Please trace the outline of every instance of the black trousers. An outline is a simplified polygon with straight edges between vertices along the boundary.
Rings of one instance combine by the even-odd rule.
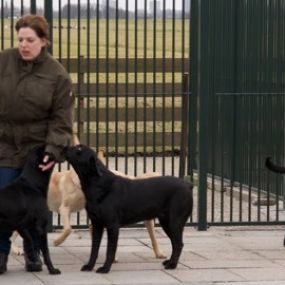
[[[20,176],[21,172],[21,169],[17,169],[5,167],[0,167],[0,190],[11,183]],[[10,238],[12,234],[12,232],[6,232],[8,231],[3,232],[2,233],[0,229],[0,252],[4,253],[8,255],[10,252],[11,245]],[[39,251],[39,239],[37,235],[36,230],[32,229],[30,231],[33,241],[32,245],[24,241],[23,243],[24,251],[28,252],[33,250],[33,246],[36,251]]]

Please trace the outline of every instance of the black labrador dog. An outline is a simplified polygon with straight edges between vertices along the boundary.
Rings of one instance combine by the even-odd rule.
[[[285,173],[285,167],[277,165],[272,162],[270,157],[267,157],[265,162],[265,166],[271,171],[276,173],[283,174]],[[285,247],[285,238],[284,236],[283,244]]]
[[[65,151],[65,156],[68,162],[72,165],[79,177],[82,189],[86,197],[86,210],[93,226],[92,241],[92,248],[90,258],[87,264],[82,267],[81,271],[89,271],[93,270],[97,259],[104,228],[107,230],[107,253],[105,262],[103,266],[97,269],[97,273],[105,273],[109,272],[115,257],[120,227],[125,225],[155,218],[158,218],[161,226],[171,241],[172,247],[172,253],[170,259],[163,261],[164,269],[172,269],[176,268],[183,246],[183,233],[184,227],[188,219],[191,215],[193,206],[193,195],[192,193],[193,185],[181,179],[173,177],[156,177],[144,179],[133,180],[116,175],[109,171],[97,157],[95,152],[89,147],[82,145],[68,147]]]
[[[278,173],[285,173],[285,167],[281,166],[279,166],[275,164],[272,162],[270,157],[267,157],[265,162],[265,166],[270,170],[273,172]]]
[[[47,196],[48,185],[52,170],[42,171],[39,167],[44,155],[44,147],[40,146],[31,150],[28,155],[20,177],[0,191],[0,232],[11,231],[18,231],[19,233],[26,242],[32,244],[32,239],[28,229],[35,228],[39,236],[40,249],[43,255],[44,261],[50,274],[60,274],[61,272],[53,266],[50,256],[48,247],[47,232],[48,217]],[[35,260],[35,251],[31,251],[33,252],[27,253],[30,260]]]

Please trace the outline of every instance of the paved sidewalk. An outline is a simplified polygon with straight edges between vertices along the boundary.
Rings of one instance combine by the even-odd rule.
[[[44,284],[51,285],[56,284],[61,285],[122,284],[151,284],[162,285],[191,284],[206,285],[210,284],[261,285],[285,285],[285,249],[282,244],[285,231],[281,226],[271,227],[235,227],[211,228],[205,232],[200,232],[192,228],[185,228],[184,241],[185,245],[178,268],[174,270],[164,270],[160,260],[154,258],[147,232],[143,229],[122,229],[119,242],[118,255],[119,262],[114,264],[109,274],[98,274],[94,272],[81,272],[80,268],[88,259],[90,251],[90,237],[88,231],[74,231],[62,246],[58,247],[50,246],[52,260],[56,266],[62,271],[62,275],[50,276],[45,267],[41,273],[29,273],[24,271],[23,257],[10,255],[9,259],[8,270],[5,275],[0,275],[0,284],[7,285],[40,285]],[[170,250],[170,245],[162,230],[158,228],[157,233],[158,241],[164,253],[169,254]],[[95,269],[103,262],[106,248],[106,236],[104,236],[99,259]],[[59,233],[50,233],[49,237],[50,245]],[[16,242],[21,244],[20,237]]]

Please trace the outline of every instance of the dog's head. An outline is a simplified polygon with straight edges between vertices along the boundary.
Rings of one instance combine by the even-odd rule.
[[[22,177],[29,181],[36,186],[36,185],[41,186],[48,185],[48,181],[52,172],[53,168],[49,169],[50,170],[43,171],[39,168],[39,164],[41,164],[46,153],[45,150],[45,146],[37,146],[32,149],[31,149],[27,155],[21,176]]]
[[[31,149],[28,153],[26,158],[24,167],[29,167],[29,168],[33,167],[34,168],[38,168],[39,164],[41,164],[43,160],[45,153],[45,146],[41,145],[42,146],[37,146]]]
[[[105,169],[105,167],[96,154],[91,148],[85,145],[80,144],[80,145],[71,146],[65,148],[64,153],[66,159],[72,166],[78,175],[80,179],[86,179],[87,177],[94,176],[98,177],[103,175],[103,173]]]

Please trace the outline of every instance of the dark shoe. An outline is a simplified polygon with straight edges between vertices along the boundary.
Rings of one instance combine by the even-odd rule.
[[[42,262],[39,256],[39,254],[36,254],[35,258],[33,260],[31,259],[25,254],[25,267],[26,271],[31,272],[37,272],[42,271]]]
[[[0,252],[0,274],[3,274],[6,270],[7,272],[7,265],[8,259],[8,255],[2,252]]]

